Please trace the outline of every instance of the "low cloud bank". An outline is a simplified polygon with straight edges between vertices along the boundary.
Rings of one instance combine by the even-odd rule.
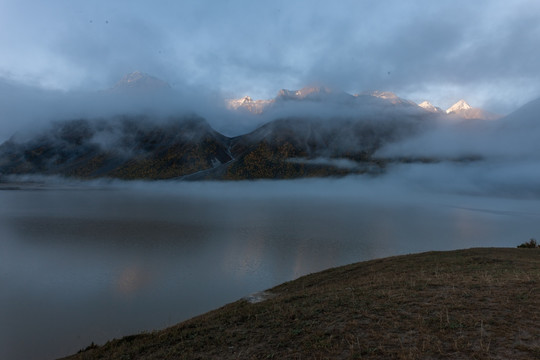
[[[244,114],[234,113],[226,109],[224,101],[220,94],[199,88],[186,86],[181,88],[167,89],[162,91],[121,93],[107,90],[96,92],[66,92],[40,89],[12,83],[0,79],[0,142],[7,140],[14,134],[25,136],[31,136],[42,131],[55,121],[60,121],[76,119],[105,119],[121,115],[132,116],[144,116],[151,119],[161,119],[173,116],[181,116],[197,114],[207,119],[215,129],[230,136],[238,135],[252,130],[261,123]]]
[[[490,160],[503,160],[516,161],[526,159],[540,159],[540,144],[537,140],[540,136],[540,99],[529,103],[515,112],[499,120],[487,121],[474,120],[454,121],[441,121],[435,126],[422,133],[384,147],[377,152],[378,156],[385,157],[400,156],[446,158],[457,158],[469,156],[478,156]]]
[[[505,161],[499,162],[478,161],[469,163],[447,162],[428,164],[401,164],[389,166],[383,174],[373,175],[353,175],[341,178],[321,178],[286,180],[209,181],[187,182],[175,180],[146,181],[142,180],[126,181],[114,179],[101,179],[80,181],[69,178],[30,175],[22,176],[7,176],[3,178],[5,184],[26,182],[32,186],[39,184],[39,188],[57,187],[66,188],[111,188],[119,190],[131,190],[162,194],[171,194],[204,198],[248,199],[263,201],[280,199],[294,202],[298,198],[310,198],[328,201],[340,201],[389,203],[444,202],[444,198],[453,198],[457,196],[491,198],[511,198],[525,200],[530,200],[532,204],[540,200],[540,186],[537,179],[540,178],[540,167],[529,161],[510,163]]]
[[[398,174],[401,180],[416,187],[446,191],[478,194],[540,198],[540,187],[538,180],[540,173],[540,134],[540,100],[534,100],[507,117],[494,121],[467,121],[451,123],[442,123],[426,131],[398,142],[386,145],[377,152],[375,156],[386,157],[417,157],[437,159],[442,162],[430,164],[397,165],[389,173]],[[475,161],[463,161],[469,158]]]
[[[323,120],[333,122],[343,119],[358,119],[383,122],[387,119],[405,121],[413,117],[421,117],[426,115],[422,110],[414,106],[390,106],[380,99],[369,96],[357,98],[344,93],[336,93],[318,98],[299,101],[291,100],[280,100],[265,110],[263,114],[255,115],[245,111],[232,111],[226,107],[226,100],[222,94],[205,88],[185,85],[154,91],[116,91],[112,89],[95,92],[66,92],[40,89],[21,85],[0,79],[0,142],[4,141],[14,134],[31,134],[41,131],[53,121],[80,119],[108,118],[120,115],[135,116],[144,115],[148,118],[158,119],[173,116],[197,115],[206,119],[214,129],[228,136],[236,136],[245,134],[270,121],[281,118],[299,118]]]
[[[105,119],[115,115],[137,115],[144,114],[153,119],[165,119],[172,115],[197,114],[206,119],[213,128],[229,136],[244,134],[271,120],[281,117],[302,117],[313,118],[340,127],[343,120],[357,119],[382,126],[394,126],[396,122],[421,124],[420,131],[409,132],[402,140],[385,143],[375,155],[382,158],[403,157],[438,159],[443,161],[435,164],[407,164],[390,166],[385,173],[374,178],[362,177],[353,177],[346,180],[323,180],[311,182],[315,194],[323,193],[336,185],[355,193],[364,187],[385,187],[382,191],[393,188],[402,190],[414,188],[441,191],[532,197],[540,197],[540,187],[537,180],[540,176],[540,99],[531,102],[504,118],[492,121],[458,121],[442,117],[429,117],[416,107],[382,107],[377,101],[356,106],[338,101],[328,103],[323,101],[285,102],[260,116],[227,110],[220,94],[187,87],[162,93],[114,94],[106,91],[95,93],[68,93],[40,90],[4,82],[0,82],[0,141],[5,141],[14,133],[24,136],[31,136],[56,120],[84,118]],[[117,140],[114,133],[94,140],[105,146]],[[256,182],[264,185],[265,192],[279,191],[280,183]],[[341,167],[348,167],[356,164],[343,162],[335,164]],[[476,159],[470,162],[453,162],[458,159]],[[228,185],[213,183],[209,189]],[[304,191],[301,184],[293,193]],[[293,190],[297,182],[290,182]],[[183,187],[200,185],[181,185]]]

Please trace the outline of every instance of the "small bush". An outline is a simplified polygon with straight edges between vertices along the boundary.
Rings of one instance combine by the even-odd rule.
[[[534,238],[532,238],[527,242],[523,243],[517,246],[519,248],[540,248],[540,244],[539,246]]]
[[[82,353],[90,350],[98,348],[99,346],[92,341],[90,345],[85,348],[78,351],[78,353]]]

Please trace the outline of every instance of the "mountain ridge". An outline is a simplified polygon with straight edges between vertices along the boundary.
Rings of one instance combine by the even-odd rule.
[[[243,111],[250,113],[259,115],[280,105],[280,103],[293,102],[300,102],[304,101],[313,102],[329,101],[329,102],[346,104],[350,106],[356,105],[355,101],[364,98],[371,98],[380,100],[393,105],[416,107],[428,112],[457,117],[468,120],[476,119],[489,120],[500,118],[501,116],[479,108],[475,108],[469,105],[465,100],[461,99],[446,110],[446,111],[426,100],[418,104],[410,100],[402,98],[391,92],[378,90],[360,92],[352,95],[343,91],[338,91],[327,87],[315,86],[308,86],[298,90],[293,90],[281,89],[274,98],[268,99],[259,99],[255,100],[248,95],[241,98],[234,98],[225,100],[226,107],[231,110]]]
[[[48,129],[23,138],[12,138],[0,145],[0,175],[40,174],[84,178],[107,177],[125,179],[174,179],[199,180],[203,179],[230,180],[269,178],[279,179],[318,176],[341,176],[349,174],[380,173],[391,162],[427,162],[462,159],[442,159],[422,157],[405,157],[385,158],[377,157],[378,150],[389,144],[403,140],[440,124],[442,119],[466,119],[453,112],[476,110],[464,101],[458,101],[447,116],[427,101],[417,105],[390,92],[374,91],[352,95],[322,87],[307,87],[297,91],[281,90],[268,106],[276,106],[278,116],[264,123],[249,133],[231,137],[219,133],[203,118],[196,115],[168,117],[127,115],[96,119],[77,119],[55,122]],[[263,106],[247,95],[235,103],[236,109],[245,110],[246,106]],[[292,106],[301,105],[305,108],[304,103],[316,106],[312,112],[286,113]],[[140,73],[124,79],[124,83],[136,82],[147,77]],[[465,160],[478,159],[474,153]],[[527,107],[535,109],[538,100]],[[451,122],[458,126],[463,122]]]
[[[500,115],[489,112],[480,108],[476,108],[471,106],[465,100],[461,99],[446,110],[446,114],[453,116],[457,116],[460,118],[468,120],[493,120],[497,119],[501,117]]]
[[[426,101],[421,102],[418,106],[430,112],[442,114],[443,113],[445,113],[446,112],[439,107],[435,106],[430,102],[426,100]]]
[[[368,115],[358,118],[338,118],[328,121],[324,119],[307,117],[292,117],[273,120],[244,135],[227,137],[214,130],[203,118],[193,116],[164,119],[129,116],[93,120],[81,119],[53,123],[49,129],[23,141],[10,140],[0,145],[0,174],[7,175],[38,174],[85,178],[108,177],[124,179],[161,179],[180,178],[196,180],[201,179],[219,179],[230,180],[272,178],[290,178],[320,176],[341,176],[353,173],[380,172],[382,161],[371,158],[376,150],[388,142],[396,141],[417,131],[428,118],[397,111],[373,118]],[[358,166],[345,169],[339,159],[349,160]]]

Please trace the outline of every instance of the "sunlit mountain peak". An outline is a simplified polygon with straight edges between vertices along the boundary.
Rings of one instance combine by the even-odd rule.
[[[445,111],[448,113],[457,112],[463,110],[468,110],[473,108],[465,101],[466,100],[461,99]]]
[[[424,101],[418,105],[420,107],[427,111],[435,113],[440,113],[445,112],[440,108],[435,106],[431,103],[428,101]]]

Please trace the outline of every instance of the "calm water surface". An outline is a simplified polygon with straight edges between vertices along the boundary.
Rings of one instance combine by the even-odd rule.
[[[442,250],[483,246],[515,246],[538,233],[540,201],[535,200],[428,194],[376,193],[337,181],[279,183],[217,184],[146,184],[106,187],[29,189],[0,191],[0,359],[49,359],[73,353],[93,342],[102,343],[114,337],[166,327],[245,296],[306,274],[331,267],[384,256],[432,250]]]

